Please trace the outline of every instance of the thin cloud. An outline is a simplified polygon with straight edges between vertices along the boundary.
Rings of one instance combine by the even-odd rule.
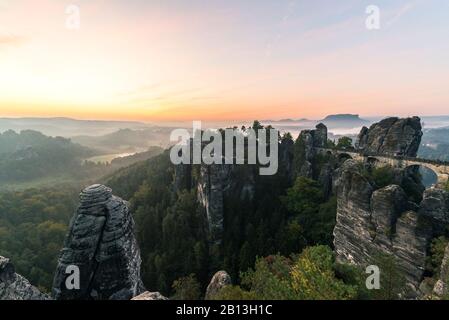
[[[402,17],[417,6],[418,2],[419,1],[412,1],[414,2],[410,2],[401,7],[393,17],[386,23],[386,28],[390,27],[395,23],[400,20],[401,16]]]
[[[282,29],[287,24],[289,20],[293,15],[297,4],[297,0],[290,0],[287,5],[286,12],[281,19],[279,25]],[[265,53],[265,57],[271,57],[273,49],[273,48],[277,43],[281,39],[282,35],[281,31],[278,31],[273,39],[272,38],[266,46]]]

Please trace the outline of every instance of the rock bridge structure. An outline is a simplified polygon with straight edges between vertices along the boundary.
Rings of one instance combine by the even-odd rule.
[[[340,159],[348,159],[350,158],[357,161],[370,163],[377,167],[390,166],[395,168],[399,168],[406,169],[404,168],[419,166],[424,167],[434,172],[438,178],[435,187],[440,188],[444,188],[448,185],[449,177],[449,162],[435,160],[423,159],[415,157],[398,156],[382,154],[368,154],[362,151],[330,148],[317,148],[317,151],[322,154],[330,154],[339,158]]]
[[[405,282],[401,292],[401,298],[412,299],[436,295],[441,296],[447,293],[446,282],[438,280],[438,274],[428,268],[428,261],[432,254],[431,249],[433,240],[441,236],[446,236],[449,224],[449,192],[443,189],[448,186],[449,170],[449,162],[421,159],[417,156],[423,133],[419,117],[409,118],[388,118],[361,130],[354,147],[345,149],[330,147],[323,138],[313,145],[315,154],[330,155],[339,161],[331,164],[339,169],[331,180],[337,199],[337,207],[336,224],[334,230],[334,246],[337,261],[357,265],[363,267],[379,263],[379,255],[394,259],[398,271]],[[366,173],[360,163],[367,163],[374,167],[393,166],[396,178],[393,184],[382,187],[376,185]],[[426,168],[434,172],[438,180],[433,186],[425,189],[424,181],[418,181],[413,178],[415,171],[418,167]],[[447,263],[441,263],[442,275],[447,279],[446,267]],[[408,175],[408,168],[414,169]],[[416,195],[422,191],[422,197]],[[317,131],[325,131],[317,127]],[[414,198],[410,192],[416,193]]]

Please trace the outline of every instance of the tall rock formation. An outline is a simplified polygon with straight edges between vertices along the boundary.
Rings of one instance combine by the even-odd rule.
[[[428,247],[432,237],[432,227],[431,222],[424,214],[414,211],[417,206],[409,202],[403,189],[397,185],[391,185],[377,190],[373,184],[364,174],[364,169],[359,163],[348,159],[340,170],[340,175],[337,181],[337,219],[334,231],[334,242],[337,261],[364,266],[376,263],[377,257],[381,254],[387,254],[395,257],[399,268],[404,276],[409,289],[407,293],[410,297],[418,295],[418,288],[424,274]]]
[[[82,191],[80,195],[80,205],[71,221],[70,230],[59,258],[53,286],[53,294],[55,298],[61,300],[84,299],[104,300],[109,299],[129,299],[145,291],[140,277],[140,267],[141,261],[140,254],[134,234],[134,221],[129,211],[127,202],[113,195],[112,190],[102,185],[93,185]],[[80,275],[80,289],[67,288],[66,281],[71,274],[69,266],[79,267]]]
[[[225,214],[225,203],[231,196],[241,200],[253,201],[255,189],[255,177],[256,167],[247,165],[244,166],[236,165],[217,164],[205,165],[200,165],[200,171],[197,183],[197,192],[198,200],[206,212],[210,236],[212,243],[220,243],[222,238],[224,216]]]
[[[0,256],[0,300],[49,300],[50,297],[42,293],[36,288],[30,284],[28,280],[16,273],[13,264],[7,258]]]
[[[404,294],[409,297],[416,297],[423,293],[419,291],[426,269],[426,264],[432,239],[446,234],[449,224],[449,193],[443,189],[431,188],[426,190],[420,181],[417,168],[393,169],[393,184],[379,189],[367,173],[372,169],[373,163],[359,163],[348,159],[337,172],[336,192],[337,196],[337,220],[333,235],[337,260],[363,266],[375,263],[376,257],[380,254],[387,254],[394,257],[402,274],[405,278],[408,288]],[[393,156],[416,157],[422,135],[420,119],[416,117],[403,119],[389,118],[372,125],[369,129],[365,127],[360,132],[356,146],[358,150],[367,155],[371,154]],[[439,281],[434,289],[440,293],[444,291],[443,281]]]
[[[435,188],[431,188],[424,191],[423,200],[421,204],[420,213],[429,217],[436,221],[435,225],[445,226],[449,225],[449,192],[442,189]]]
[[[320,174],[313,171],[313,164],[315,160],[316,152],[316,148],[325,148],[327,144],[328,137],[327,132],[327,127],[321,123],[316,126],[316,129],[312,130],[302,130],[295,144],[294,157],[295,155],[295,164],[294,162],[296,173],[297,175],[309,178],[319,175]]]
[[[212,165],[201,165],[200,170],[200,175],[197,187],[198,200],[205,210],[207,217],[209,232],[212,242],[220,242],[222,237],[224,213],[224,191],[227,186],[226,181],[231,169],[230,165],[218,165],[214,164]]]
[[[422,136],[422,129],[420,117],[402,118],[391,117],[374,124],[369,128],[363,127],[358,137],[356,144],[356,148],[360,151],[367,154],[381,154],[393,156],[399,156],[416,157],[420,144]]]
[[[253,201],[256,191],[256,186],[258,179],[264,179],[259,174],[259,164],[248,164],[248,138],[244,136],[244,164],[236,164],[234,151],[234,164],[225,164],[225,159],[222,155],[222,164],[180,164],[175,166],[174,190],[177,191],[195,189],[197,194],[198,200],[206,215],[211,244],[219,244],[221,243],[225,217],[227,209],[226,204],[239,202],[247,204]],[[287,184],[291,184],[293,179],[294,141],[290,138],[283,138],[278,146],[278,169],[277,176]],[[320,125],[314,134],[314,139],[316,146],[321,145],[327,140],[327,129],[324,125]],[[192,145],[192,139],[189,144]],[[190,147],[191,151],[192,156],[192,147]]]
[[[447,297],[448,294],[449,296],[449,245],[445,248],[445,252],[442,263],[440,269],[440,273],[439,278],[436,283],[432,292],[436,295],[440,297]]]

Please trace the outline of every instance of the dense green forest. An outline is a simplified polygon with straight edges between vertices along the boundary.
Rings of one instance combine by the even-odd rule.
[[[130,201],[142,258],[142,276],[146,287],[177,299],[195,299],[202,298],[211,277],[217,270],[227,270],[235,283],[218,294],[215,299],[395,299],[403,283],[391,256],[379,256],[377,263],[388,271],[380,281],[388,281],[387,291],[367,292],[364,283],[364,273],[357,268],[337,263],[332,248],[332,233],[335,223],[337,199],[324,192],[325,188],[317,181],[298,176],[291,180],[282,169],[274,176],[251,175],[256,167],[247,165],[239,166],[234,178],[237,184],[242,185],[250,179],[255,188],[253,198],[243,198],[237,194],[226,197],[224,205],[224,228],[221,243],[211,242],[205,212],[198,202],[197,188],[177,190],[174,185],[175,169],[169,158],[169,152],[153,149],[151,158],[120,169],[99,180],[113,189],[114,194]],[[52,189],[33,189],[17,192],[0,192],[0,254],[12,259],[18,271],[45,292],[50,289],[57,258],[67,232],[68,224],[78,202],[78,195],[81,186]],[[436,275],[448,240],[442,237],[433,242],[427,269]],[[379,188],[393,182],[394,176],[391,168],[386,167],[366,173]],[[290,135],[284,135],[280,141],[291,140],[297,156],[293,161],[295,169],[301,165],[303,144],[299,139],[294,142]],[[317,168],[331,160],[318,157],[314,164]],[[192,166],[192,179],[198,179],[200,166]],[[411,199],[415,197],[414,192],[408,192]],[[14,153],[9,145],[9,154]]]
[[[219,247],[212,246],[208,240],[205,216],[198,206],[195,191],[184,191],[174,194],[172,185],[174,169],[169,160],[167,152],[157,157],[122,170],[107,181],[117,194],[131,199],[142,257],[143,278],[146,286],[151,290],[157,290],[176,299],[200,299],[213,273],[223,269],[229,272],[234,280],[234,286],[228,287],[213,298],[220,299],[392,299],[403,286],[392,257],[379,257],[378,265],[389,265],[389,272],[383,276],[382,281],[390,281],[385,287],[390,289],[376,292],[376,296],[366,290],[364,272],[354,267],[336,263],[332,248],[332,231],[335,223],[336,197],[326,199],[318,182],[301,177],[297,178],[293,185],[285,189],[276,184],[277,177],[266,177],[257,182],[257,196],[253,201],[230,198],[226,211],[223,242]],[[438,255],[444,247],[440,245]],[[384,174],[380,172],[374,174],[380,176]],[[240,175],[243,180],[246,175]]]
[[[196,189],[174,192],[173,184],[175,169],[169,159],[169,154],[166,152],[145,162],[120,170],[106,181],[116,194],[131,201],[132,209],[136,223],[138,240],[141,248],[143,273],[145,285],[152,290],[157,290],[168,295],[175,294],[180,283],[189,283],[193,281],[177,281],[192,274],[203,292],[212,274],[218,270],[225,269],[239,284],[240,274],[253,267],[258,257],[265,257],[275,254],[289,256],[293,253],[299,253],[306,247],[317,245],[332,246],[332,231],[335,223],[336,201],[334,197],[326,198],[318,182],[304,178],[298,178],[292,185],[283,173],[273,176],[256,176],[254,197],[242,199],[238,195],[227,197],[223,207],[225,211],[223,241],[219,245],[211,243],[208,237],[206,216],[198,205]],[[238,167],[237,183],[244,183],[256,168],[248,165]],[[198,174],[199,168],[193,167],[193,176]],[[288,135],[282,139],[293,139]]]
[[[238,194],[225,197],[223,241],[219,244],[213,243],[208,237],[206,216],[198,204],[196,188],[175,191],[174,185],[175,167],[170,163],[168,151],[160,156],[117,172],[106,182],[117,194],[131,201],[137,228],[137,236],[141,248],[144,283],[147,287],[178,299],[200,299],[212,275],[218,270],[226,270],[231,276],[235,283],[215,298],[235,299],[395,299],[405,286],[394,257],[381,255],[372,262],[386,270],[380,278],[385,290],[366,292],[364,270],[335,262],[332,230],[335,226],[337,198],[324,193],[325,188],[317,181],[298,176],[291,183],[282,170],[275,176],[251,176],[252,166],[240,166],[233,178],[238,186],[251,179],[255,187],[254,198],[243,198]],[[392,168],[385,167],[366,172],[369,179],[379,188],[395,182],[398,178]],[[292,140],[295,149],[293,162],[295,168],[301,167],[304,145],[300,139],[294,141],[290,135],[285,135],[281,140]],[[420,201],[415,189],[420,176],[408,173],[409,181],[402,181],[411,200]],[[441,262],[444,238],[438,243],[433,243],[431,260],[428,267],[430,271]],[[320,166],[334,161],[325,157],[318,157],[314,163],[315,171],[320,172]],[[199,168],[192,166],[193,186],[199,174]],[[350,147],[349,139],[341,139],[341,143]],[[336,146],[329,142],[330,147]]]
[[[16,271],[42,290],[46,292],[50,290],[58,257],[68,230],[68,225],[78,201],[78,189],[61,189],[55,190],[34,189],[21,192],[0,192],[0,254],[11,259],[16,267]]]

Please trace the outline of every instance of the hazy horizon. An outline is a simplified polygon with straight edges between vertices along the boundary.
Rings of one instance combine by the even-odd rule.
[[[202,121],[196,118],[181,120],[160,120],[156,121],[133,119],[118,119],[103,117],[94,118],[88,117],[79,117],[61,116],[57,115],[53,116],[23,116],[19,115],[15,116],[4,116],[0,113],[0,120],[21,120],[25,119],[36,120],[61,120],[101,122],[107,122],[140,123],[147,125],[168,124],[172,124],[189,123],[193,121]],[[228,123],[251,122],[256,120],[261,121],[269,121],[282,123],[287,121],[291,123],[320,121],[329,116],[342,115],[353,115],[358,116],[361,120],[376,121],[390,117],[401,117],[403,116],[394,114],[376,115],[365,115],[345,113],[336,113],[334,114],[326,114],[320,117],[314,118],[308,118],[299,116],[295,117],[284,117],[262,118],[258,117],[245,119],[241,119],[237,118],[233,119],[215,120],[206,120],[205,123]],[[410,114],[403,117],[408,117],[417,116],[424,120],[425,119],[449,119],[449,113],[447,114],[430,115],[416,114]]]

